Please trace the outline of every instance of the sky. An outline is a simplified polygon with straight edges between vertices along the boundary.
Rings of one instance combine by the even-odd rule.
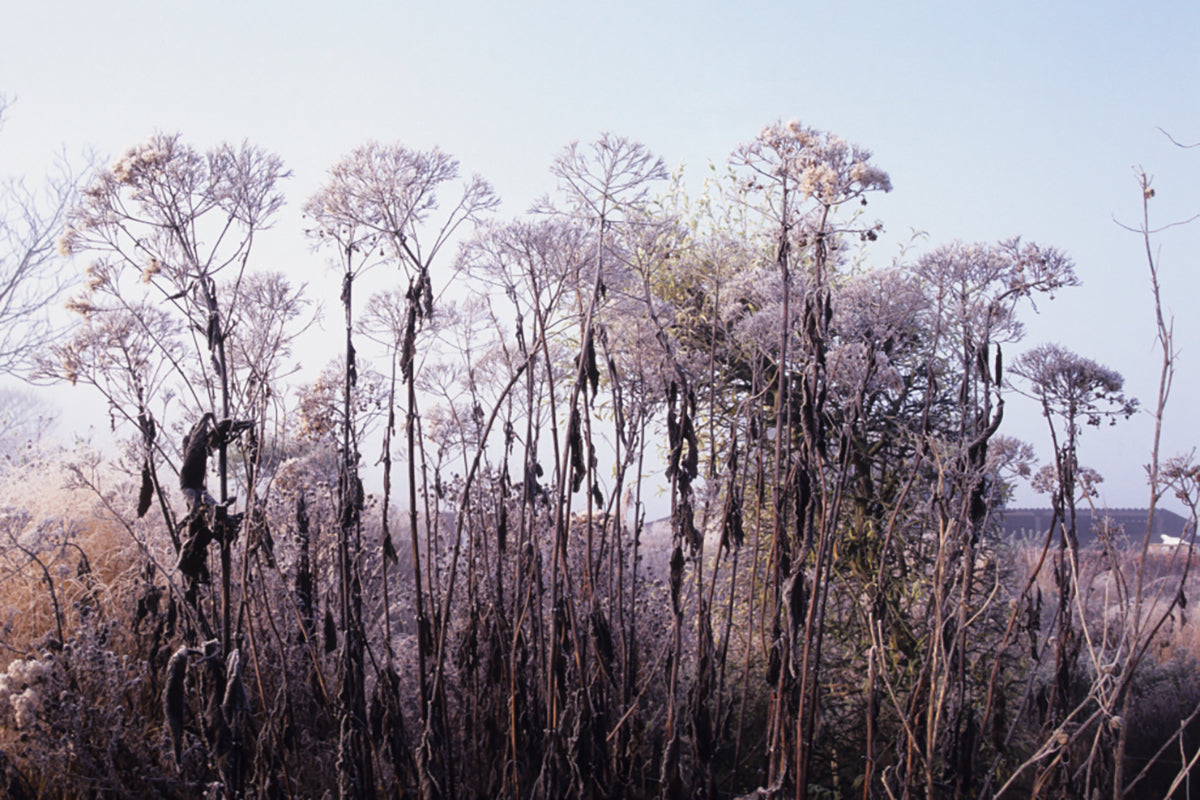
[[[1132,168],[1139,164],[1154,177],[1153,227],[1200,214],[1200,150],[1175,147],[1162,131],[1185,143],[1200,139],[1200,3],[1179,1],[911,2],[810,3],[801,0],[554,2],[483,0],[431,2],[231,2],[0,0],[0,92],[16,99],[0,132],[0,174],[38,177],[60,151],[73,158],[90,149],[107,161],[155,131],[178,132],[198,148],[244,139],[279,154],[294,174],[285,189],[290,202],[260,253],[335,303],[339,285],[301,235],[300,208],[334,162],[370,138],[422,149],[438,146],[490,181],[504,200],[501,215],[517,215],[554,186],[547,166],[563,145],[608,131],[636,139],[695,182],[771,121],[794,119],[870,148],[893,181],[894,192],[871,203],[887,231],[869,261],[887,267],[914,230],[927,234],[918,250],[951,241],[995,241],[1016,235],[1063,250],[1073,258],[1083,285],[1040,305],[1018,350],[1053,340],[1124,374],[1127,392],[1153,407],[1159,367],[1144,244],[1117,224],[1140,222],[1141,198]],[[1200,325],[1195,302],[1200,296],[1200,221],[1155,235],[1164,299],[1173,316],[1178,368],[1164,428],[1164,456],[1200,446]],[[1113,428],[1085,430],[1080,460],[1103,474],[1102,501],[1111,507],[1144,506],[1152,420],[1145,414]],[[1032,405],[1012,398],[1003,432],[1030,441],[1046,460],[1044,423]],[[65,396],[61,428],[86,424],[78,389]],[[1020,489],[1017,505],[1043,504],[1030,490]]]

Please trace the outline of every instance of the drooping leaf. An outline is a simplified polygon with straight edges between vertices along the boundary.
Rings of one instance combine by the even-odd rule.
[[[142,519],[150,507],[153,497],[154,486],[148,461],[143,464],[141,475],[141,489],[140,487],[137,509],[137,517]]]
[[[166,680],[163,693],[164,716],[167,722],[174,757],[177,769],[181,768],[182,747],[184,724],[185,702],[184,689],[187,667],[188,650],[186,646],[182,646],[174,652],[168,663]]]

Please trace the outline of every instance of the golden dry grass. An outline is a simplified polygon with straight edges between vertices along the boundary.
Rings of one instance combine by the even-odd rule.
[[[1113,642],[1121,628],[1132,629],[1132,617],[1139,604],[1141,619],[1137,629],[1144,631],[1157,629],[1147,653],[1156,661],[1162,663],[1183,657],[1200,660],[1200,620],[1194,618],[1190,602],[1200,596],[1200,553],[1190,551],[1186,546],[1173,547],[1152,545],[1143,557],[1134,549],[1106,553],[1094,547],[1080,551],[1076,585],[1078,593],[1077,608],[1083,608],[1090,635],[1098,641]],[[1051,547],[1042,561],[1043,547],[1028,544],[1015,549],[1014,558],[1022,584],[1042,562],[1033,582],[1033,591],[1040,590],[1043,597],[1056,597],[1058,592],[1054,568],[1055,548]],[[1143,561],[1141,602],[1136,604],[1138,561]]]
[[[139,547],[125,527],[106,511],[93,489],[74,485],[70,471],[59,460],[45,460],[8,470],[0,484],[0,670],[12,660],[45,648],[61,634],[70,638],[82,614],[97,613],[107,616],[117,613],[135,587],[131,572],[137,569]],[[104,479],[116,486],[122,482],[118,476],[109,475]],[[107,500],[118,500],[115,493]]]

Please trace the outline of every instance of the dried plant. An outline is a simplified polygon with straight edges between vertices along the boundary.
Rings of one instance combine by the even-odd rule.
[[[662,197],[663,163],[640,144],[612,134],[566,147],[551,165],[557,189],[525,217],[496,222],[492,189],[442,152],[368,143],[337,163],[304,210],[314,245],[330,255],[341,291],[344,355],[296,386],[289,348],[307,323],[311,288],[250,268],[250,247],[282,203],[279,161],[249,145],[196,152],[178,137],[157,135],[93,177],[61,243],[93,260],[73,305],[82,322],[42,359],[41,373],[98,391],[127,440],[115,458],[76,452],[6,471],[0,519],[0,786],[14,796],[680,798],[1089,796],[1178,791],[1200,737],[1200,688],[1188,677],[1200,652],[1185,602],[1195,589],[1190,548],[1122,550],[1122,532],[1104,527],[1095,550],[1080,549],[1075,505],[1102,503],[1100,477],[1078,463],[1084,427],[1134,412],[1118,373],[1060,347],[1037,347],[1005,366],[1027,307],[1078,281],[1065,253],[1021,240],[943,246],[869,270],[880,228],[863,206],[892,183],[864,149],[796,123],[774,123],[733,153],[729,171],[693,200],[675,183]],[[1057,522],[1033,543],[1004,542],[999,523],[1016,481],[1031,477],[1051,493]],[[1001,434],[1012,385],[1043,404],[1056,459],[1038,472],[1029,446]],[[1148,470],[1154,502],[1171,492],[1195,515],[1200,498],[1193,458],[1158,459]],[[1164,390],[1176,363],[1164,314]],[[384,289],[355,305],[367,274]]]

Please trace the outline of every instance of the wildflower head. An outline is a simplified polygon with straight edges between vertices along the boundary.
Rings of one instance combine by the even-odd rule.
[[[149,283],[155,276],[161,272],[162,268],[162,262],[152,255],[143,269],[141,280],[144,283]]]
[[[74,227],[68,225],[56,241],[56,249],[59,255],[64,258],[68,258],[75,252],[78,233]]]
[[[19,729],[29,727],[35,723],[41,707],[40,685],[48,678],[53,668],[51,662],[31,659],[18,659],[10,663],[6,673],[0,673],[0,701],[6,701],[13,711],[15,727]]]
[[[65,304],[65,308],[86,318],[98,309],[85,297],[72,297],[67,300]]]

